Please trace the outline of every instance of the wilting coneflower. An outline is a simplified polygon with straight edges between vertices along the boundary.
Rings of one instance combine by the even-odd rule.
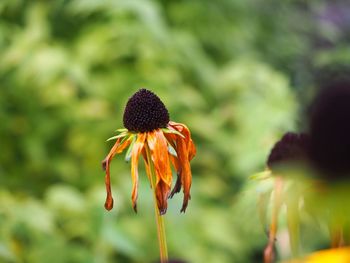
[[[347,194],[350,180],[350,78],[337,78],[329,80],[317,96],[312,105],[309,123],[310,135],[310,158],[321,179],[323,179],[326,191],[320,198],[324,198],[323,206],[319,209],[328,220],[331,236],[331,247],[337,247],[345,245],[343,235],[344,225],[350,223],[348,217],[350,212],[348,208],[347,200],[350,196]],[[328,215],[324,212],[327,211]]]
[[[290,240],[292,251],[294,255],[298,254],[299,239],[298,234],[298,207],[299,199],[289,198],[285,201],[283,197],[283,183],[285,179],[283,175],[292,167],[302,165],[307,159],[308,146],[309,136],[305,134],[300,134],[288,132],[275,144],[270,153],[267,160],[267,167],[269,172],[275,179],[274,193],[273,198],[272,213],[269,231],[269,240],[264,252],[264,262],[267,263],[273,262],[275,256],[274,253],[274,248],[277,232],[278,225],[277,224],[280,208],[283,203],[286,203],[287,211],[287,217]]]
[[[184,197],[181,212],[185,212],[190,196],[190,192],[192,177],[191,173],[190,162],[196,153],[196,150],[189,129],[183,124],[170,121],[168,111],[162,101],[155,94],[148,90],[144,89],[139,89],[128,101],[124,112],[123,121],[125,129],[119,129],[119,134],[108,140],[116,139],[116,142],[102,163],[106,174],[105,180],[107,195],[105,205],[106,210],[111,210],[113,206],[113,201],[110,183],[110,164],[112,159],[116,154],[120,153],[128,147],[126,159],[131,161],[131,174],[133,183],[131,196],[133,209],[137,212],[138,180],[138,161],[141,154],[144,160],[149,181],[154,194],[154,198],[158,236],[160,248],[160,258],[162,263],[168,261],[164,225],[162,214],[166,214],[168,198],[179,192],[183,187]],[[171,162],[177,173],[177,181],[171,192],[172,174],[170,164]]]

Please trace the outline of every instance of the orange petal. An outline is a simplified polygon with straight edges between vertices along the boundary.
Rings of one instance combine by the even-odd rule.
[[[188,200],[190,199],[190,191],[192,180],[192,176],[190,164],[190,160],[195,156],[196,152],[195,146],[191,138],[190,130],[184,125],[180,123],[169,122],[169,126],[174,129],[180,132],[185,138],[180,136],[176,136],[176,149],[179,167],[178,174],[179,172],[179,177],[181,181],[181,185],[183,186],[184,198],[182,207],[181,212],[185,212],[188,204]],[[172,194],[177,192],[179,185],[175,185],[174,189]]]
[[[146,133],[142,133],[138,134],[137,139],[133,146],[131,156],[131,173],[133,186],[132,187],[132,203],[134,211],[137,212],[137,206],[138,186],[138,160],[144,146],[145,141],[146,137]]]
[[[148,133],[147,141],[151,152],[152,160],[154,164],[156,175],[156,192],[158,207],[161,214],[165,213],[167,208],[167,201],[171,187],[172,177],[168,153],[168,147],[166,139],[161,129],[159,129]]]
[[[105,209],[109,211],[113,208],[113,199],[111,190],[110,177],[110,163],[112,159],[117,153],[121,153],[130,143],[131,141],[130,137],[122,142],[121,143],[121,138],[119,138],[112,148],[109,153],[106,157],[102,162],[102,166],[105,171],[106,171],[105,180],[105,185],[107,194],[105,204]]]
[[[169,133],[164,133],[164,135],[170,145],[175,149],[176,147],[176,137],[178,136],[177,134]]]
[[[113,157],[117,154],[121,153],[125,148],[129,146],[132,140],[132,136],[128,136],[130,137],[124,140],[123,139],[125,138],[118,138],[118,139],[112,148],[109,153],[106,157],[102,162],[102,167],[105,171],[107,166],[108,161],[109,163]]]
[[[159,211],[161,215],[165,214],[167,209],[167,201],[170,189],[170,187],[162,180],[160,180],[157,184],[156,188],[156,192],[157,204]]]
[[[177,145],[177,149],[176,149],[180,165],[181,165],[180,173],[181,183],[183,187],[184,196],[183,205],[181,211],[181,212],[185,212],[186,209],[188,204],[188,200],[190,199],[190,190],[192,181],[192,177],[190,165],[188,157],[188,149],[186,146],[185,140],[179,137]]]
[[[177,179],[174,187],[169,196],[169,198],[172,198],[176,192],[177,194],[181,189],[182,184],[181,183],[181,176],[180,169],[181,167],[179,163],[178,158],[170,154],[169,153],[169,158],[171,161],[171,162],[177,173]]]
[[[105,181],[105,185],[107,194],[104,206],[106,210],[110,211],[113,207],[113,203],[114,203],[111,190],[110,179],[110,170],[109,165],[108,163],[106,170]]]
[[[170,121],[169,124],[168,128],[171,129],[177,130],[179,132],[185,137],[187,148],[189,149],[188,152],[188,157],[191,161],[196,154],[196,149],[192,139],[190,131],[187,126],[183,124]]]
[[[180,192],[181,188],[181,178],[180,173],[181,165],[180,165],[177,157],[169,153],[169,158],[177,174],[177,179],[174,187],[171,192],[169,196],[169,198],[171,198],[175,195],[173,194]],[[178,136],[178,135],[171,133],[166,133],[164,134],[169,144],[175,149],[176,149],[176,140]]]
[[[190,137],[189,144],[189,161],[191,161],[196,154],[196,148],[194,144],[194,143]]]

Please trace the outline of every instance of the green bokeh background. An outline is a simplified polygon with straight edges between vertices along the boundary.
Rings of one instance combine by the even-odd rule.
[[[122,123],[123,108],[128,98],[142,86],[155,92],[167,105],[172,120],[187,124],[191,131],[197,147],[197,154],[192,163],[193,176],[192,197],[186,214],[180,214],[182,194],[169,201],[169,209],[166,215],[166,227],[170,257],[193,262],[261,262],[261,256],[267,237],[258,219],[256,205],[257,191],[248,178],[252,173],[264,170],[266,157],[272,145],[285,131],[303,129],[303,118],[298,117],[314,92],[313,73],[320,66],[350,60],[349,33],[349,20],[343,19],[342,25],[331,20],[334,11],[347,9],[346,1],[330,1],[232,0],[191,0],[187,1],[163,0],[0,0],[0,262],[56,263],[77,262],[155,262],[159,256],[153,213],[152,196],[142,164],[140,168],[139,213],[134,215],[130,201],[131,190],[130,167],[120,155],[114,159],[111,170],[115,207],[110,213],[104,210],[104,174],[101,168],[101,162],[113,144],[106,141]]]

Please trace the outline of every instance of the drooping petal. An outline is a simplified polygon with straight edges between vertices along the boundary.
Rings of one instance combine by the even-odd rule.
[[[190,137],[189,144],[189,161],[191,161],[194,157],[196,154],[196,148],[192,139]]]
[[[192,176],[190,164],[190,160],[195,156],[196,152],[195,146],[191,138],[190,130],[184,125],[180,123],[170,122],[168,128],[174,129],[180,132],[184,136],[176,136],[176,149],[179,167],[178,171],[178,175],[181,181],[181,184],[183,188],[184,195],[183,204],[181,212],[185,212],[188,204],[188,200],[192,197],[190,195],[190,191],[192,180]],[[179,191],[181,187],[180,188],[178,184],[176,184],[172,193],[173,194]]]
[[[131,166],[132,184],[133,182],[132,191],[132,203],[134,211],[137,212],[137,206],[138,186],[138,160],[144,146],[144,145],[146,138],[147,133],[139,133],[133,147],[131,155]]]
[[[157,204],[159,211],[160,215],[162,215],[166,213],[167,209],[167,202],[170,190],[170,186],[167,184],[162,180],[161,180],[157,183],[156,188],[156,192]]]
[[[105,178],[105,182],[106,190],[107,194],[105,204],[105,209],[109,211],[113,208],[113,199],[111,190],[110,177],[110,163],[112,159],[116,154],[120,153],[130,144],[131,140],[131,136],[125,139],[119,138],[112,148],[109,153],[106,157],[102,162],[102,166],[106,173]]]
[[[156,174],[156,189],[157,204],[161,214],[165,214],[167,207],[167,201],[169,194],[171,186],[172,178],[172,174],[169,161],[167,141],[161,129],[159,129],[148,133],[147,141],[151,152],[152,160],[153,161]]]
[[[177,157],[169,153],[168,152],[169,158],[177,174],[177,179],[174,187],[171,192],[169,196],[169,198],[171,198],[175,195],[173,194],[180,192],[182,184],[181,183],[181,175],[180,171],[181,169],[181,165]],[[176,139],[178,135],[177,135],[173,133],[166,133],[164,134],[167,140],[167,141],[176,152]]]
[[[120,138],[118,138],[118,139],[108,154],[102,162],[102,166],[103,170],[106,170],[107,166],[112,159],[115,155],[120,153],[124,151],[125,148],[129,146],[131,142],[134,135],[129,135],[128,137]]]
[[[183,187],[184,197],[181,212],[185,212],[186,209],[188,204],[188,200],[191,198],[190,194],[190,190],[192,181],[192,176],[189,159],[188,158],[188,148],[186,147],[186,143],[184,139],[180,138],[178,138],[177,147],[177,152],[180,165],[181,165],[180,172],[181,183]]]
[[[193,140],[192,140],[190,131],[187,126],[183,124],[170,121],[169,124],[168,128],[173,129],[181,133],[182,134],[184,139],[185,139],[188,150],[188,158],[190,162],[196,154],[196,149]]]

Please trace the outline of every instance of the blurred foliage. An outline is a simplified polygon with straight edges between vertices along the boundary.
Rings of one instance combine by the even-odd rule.
[[[199,152],[193,162],[193,181],[192,199],[185,215],[179,214],[181,195],[170,201],[170,208],[166,216],[170,257],[179,258],[192,262],[260,262],[263,248],[267,239],[257,215],[255,186],[244,186],[250,173],[263,170],[266,156],[274,141],[285,131],[301,126],[297,114],[301,107],[297,103],[297,97],[304,103],[312,93],[313,68],[349,58],[349,16],[341,10],[350,10],[345,1],[318,1],[238,0],[199,1],[103,0],[1,0],[0,5],[0,243],[0,262],[9,262],[70,262],[154,262],[158,256],[151,195],[145,174],[141,173],[139,214],[135,215],[131,209],[129,165],[117,157],[112,166],[113,189],[116,198],[115,209],[108,213],[103,209],[104,197],[104,175],[100,163],[111,145],[105,141],[117,128],[121,128],[123,109],[128,97],[141,87],[147,87],[159,95],[167,106],[174,121],[185,123],[190,127]],[[341,20],[332,18],[342,11]]]

